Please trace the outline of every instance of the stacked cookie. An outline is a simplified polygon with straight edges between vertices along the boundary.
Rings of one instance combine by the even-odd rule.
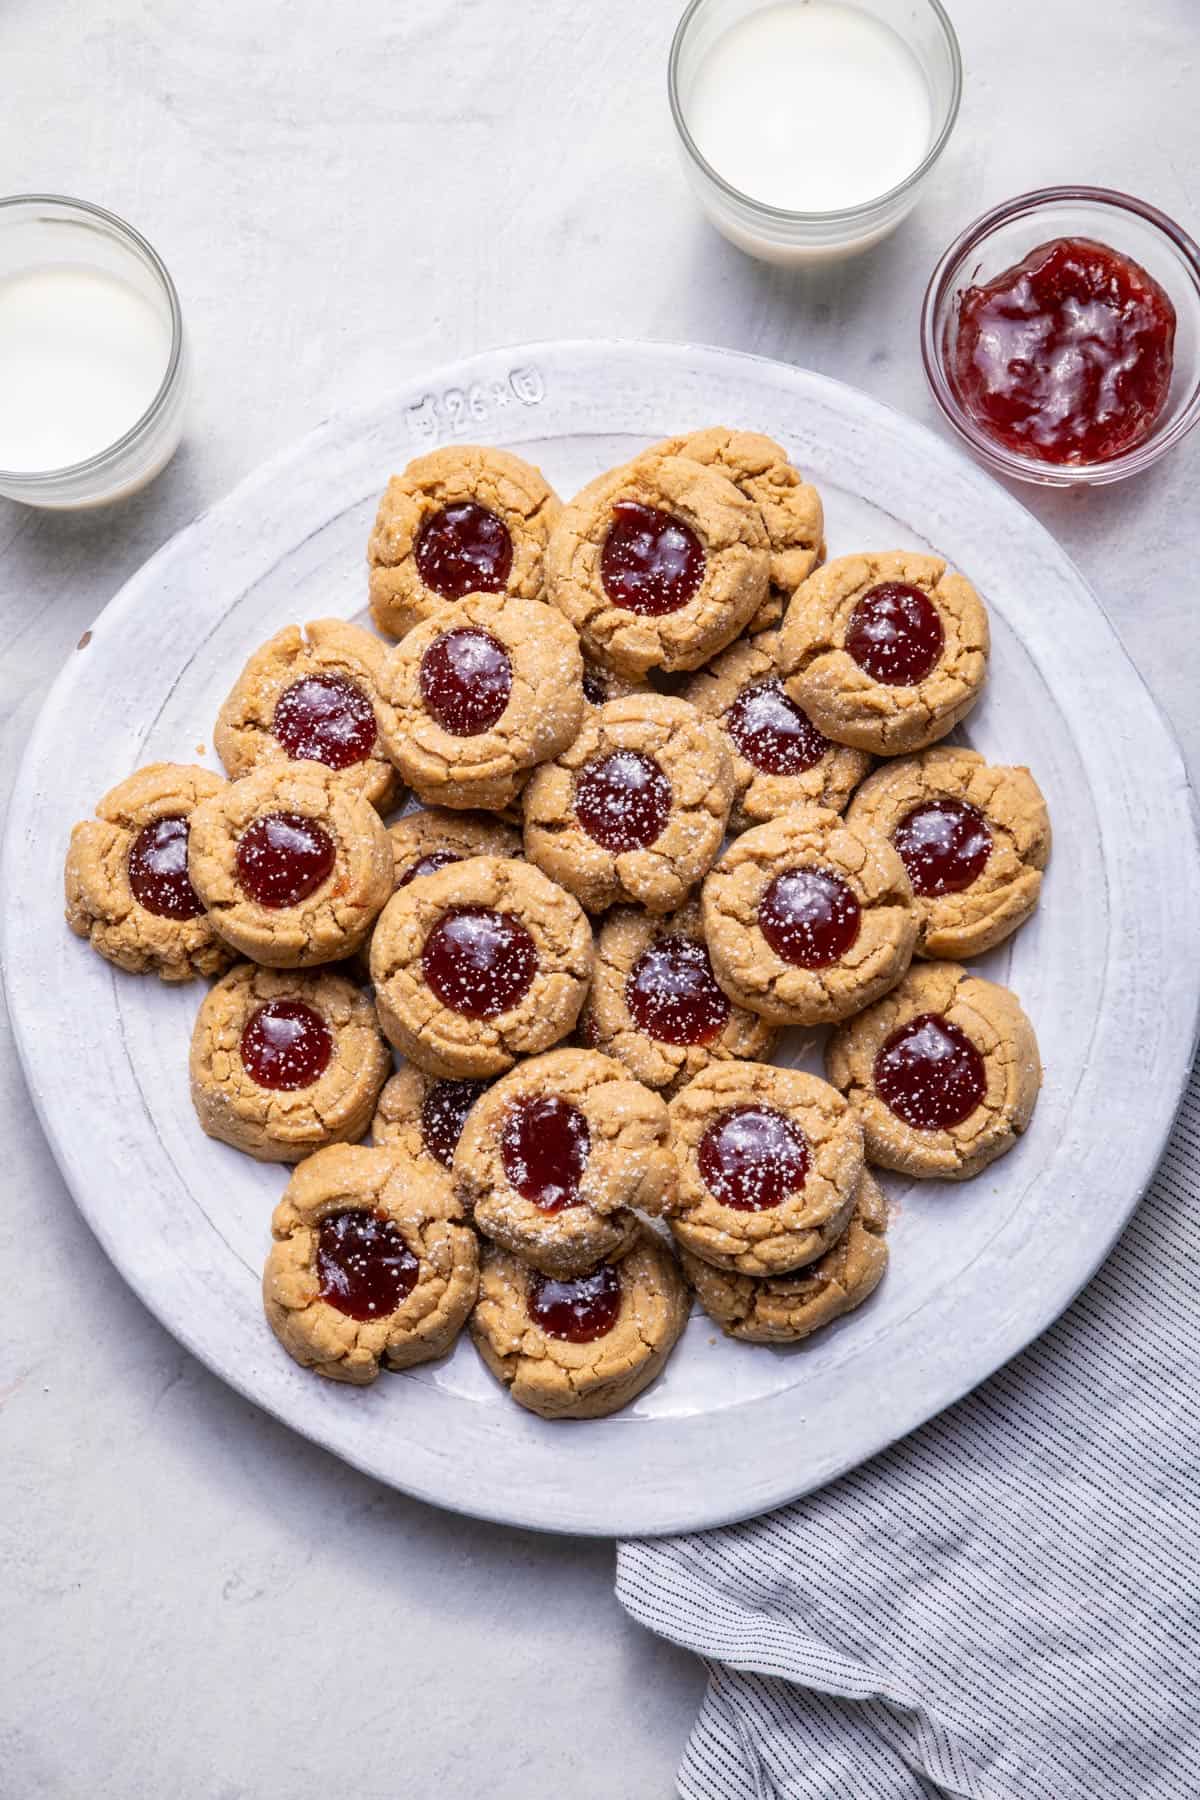
[[[825,562],[821,499],[770,439],[717,428],[665,441],[561,504],[538,471],[510,453],[463,446],[421,457],[387,486],[368,546],[371,616],[395,644],[337,620],[286,628],[251,657],[223,706],[214,737],[229,780],[190,766],[154,764],[122,783],[73,834],[67,862],[68,923],[119,967],[176,981],[215,975],[192,1034],[191,1091],[203,1130],[259,1160],[298,1164],[275,1214],[263,1288],[268,1319],[288,1352],[323,1375],[358,1383],[445,1353],[467,1321],[482,1358],[518,1402],[548,1418],[599,1416],[629,1402],[658,1374],[684,1327],[691,1292],[731,1337],[792,1343],[863,1302],[886,1267],[886,1201],[867,1165],[959,1180],[1006,1151],[1028,1124],[1040,1078],[1033,1032],[1013,995],[959,966],[1012,933],[1036,907],[1050,839],[1045,807],[1030,775],[939,744],[980,695],[989,654],[986,610],[968,582],[935,557],[900,551]],[[827,1080],[769,1062],[782,1029],[828,1027]],[[406,787],[419,805],[385,825]]]

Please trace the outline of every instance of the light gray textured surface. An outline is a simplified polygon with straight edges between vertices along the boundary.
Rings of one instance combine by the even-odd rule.
[[[167,0],[117,0],[103,8],[52,0],[9,0],[0,27],[8,100],[0,126],[6,186],[81,193],[128,215],[162,250],[180,285],[196,357],[197,390],[186,447],[156,487],[119,513],[63,521],[0,508],[0,675],[5,783],[45,685],[105,600],[150,551],[263,458],[315,423],[428,365],[494,343],[603,332],[710,341],[805,361],[931,419],[914,346],[923,277],[948,237],[987,203],[1057,178],[1108,181],[1146,196],[1196,228],[1200,121],[1190,99],[1200,32],[1190,0],[1098,9],[1082,0],[956,0],[968,78],[960,129],[929,197],[895,241],[838,275],[796,278],[757,268],[696,219],[675,168],[661,86],[672,4],[436,0],[390,9],[245,0],[234,10]],[[175,1348],[113,1274],[70,1205],[31,1116],[5,1043],[7,1202],[0,1231],[10,1269],[0,1392],[4,1662],[0,1790],[25,1798],[253,1800],[339,1784],[369,1799],[435,1789],[445,1796],[664,1795],[700,1686],[698,1670],[629,1627],[610,1599],[611,1555],[603,1545],[541,1540],[444,1518],[358,1478],[240,1402]],[[1102,495],[1034,498],[1033,505],[1081,564],[1178,730],[1195,774],[1200,751],[1191,541],[1200,440],[1148,477]]]

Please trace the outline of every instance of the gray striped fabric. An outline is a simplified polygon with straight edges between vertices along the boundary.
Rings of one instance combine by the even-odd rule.
[[[1197,1800],[1200,1782],[1200,1076],[1195,1072],[1169,1148],[1151,1189],[1115,1254],[1058,1325],[972,1396],[871,1463],[811,1498],[739,1527],[619,1547],[618,1595],[635,1619],[706,1658],[710,1683],[678,1777],[684,1800],[934,1800]]]

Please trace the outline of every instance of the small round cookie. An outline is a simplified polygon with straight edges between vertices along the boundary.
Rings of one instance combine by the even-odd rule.
[[[382,735],[386,750],[423,803],[457,808],[478,807],[501,811],[515,799],[536,764],[554,756],[574,739],[584,716],[583,665],[576,633],[561,613],[536,601],[475,595],[429,616],[392,650],[385,666]]]
[[[730,752],[736,792],[729,826],[736,832],[771,819],[799,804],[821,805],[839,813],[844,811],[853,791],[872,765],[865,752],[830,741],[785,693],[776,666],[778,633],[766,632],[756,637],[743,637],[686,684],[682,695],[706,718],[719,722]]]
[[[679,1091],[670,1103],[672,1134],[680,1176],[678,1207],[669,1223],[679,1245],[716,1267],[756,1277],[781,1275],[812,1262],[827,1251],[847,1227],[864,1165],[863,1133],[853,1109],[833,1086],[804,1071],[757,1063],[713,1064]]]
[[[192,817],[187,872],[219,935],[239,953],[270,967],[309,967],[351,956],[364,942],[393,887],[393,855],[387,831],[371,803],[344,785],[337,772],[316,761],[270,763],[199,804]]]
[[[394,884],[396,888],[405,886],[413,879],[454,863],[480,855],[521,856],[521,834],[512,826],[489,814],[432,807],[404,815],[387,827],[394,858]]]
[[[382,1369],[402,1370],[447,1354],[469,1316],[478,1292],[478,1244],[451,1195],[390,1150],[338,1145],[310,1156],[294,1173],[272,1218],[273,1241],[263,1275],[263,1302],[268,1322],[285,1350],[303,1366],[329,1378],[358,1385],[369,1384]]]
[[[524,794],[524,842],[527,858],[575,895],[590,912],[600,912],[621,901],[639,904],[656,915],[675,910],[712,864],[721,847],[733,794],[732,769],[720,730],[682,699],[649,692],[614,701],[594,711],[570,746],[535,772]]]
[[[1013,992],[948,961],[916,964],[900,984],[875,1005],[839,1027],[825,1048],[828,1078],[851,1099],[862,1121],[868,1159],[875,1164],[914,1176],[956,1180],[969,1178],[1011,1149],[1030,1121],[1041,1084],[1041,1067],[1034,1031]]]
[[[706,879],[701,893],[704,927],[715,978],[731,1001],[775,1023],[809,1026],[836,1022],[870,1004],[900,979],[911,962],[917,933],[916,911],[908,879],[898,853],[882,834],[853,825],[827,809],[799,807],[736,838]]]
[[[386,648],[376,637],[356,626],[337,619],[324,619],[285,627],[251,656],[221,709],[214,732],[214,744],[230,778],[240,778],[266,762],[315,760],[338,772],[345,783],[382,811],[394,804],[401,785],[379,739],[379,693]]]
[[[1036,909],[1050,849],[1051,829],[1043,796],[1027,767],[990,766],[979,753],[959,748],[934,748],[917,757],[897,759],[884,764],[857,792],[846,819],[851,827],[864,826],[887,836],[899,851],[913,889],[918,923],[917,955],[935,959],[961,959],[982,954],[1012,934]]]
[[[632,1207],[655,1215],[671,1210],[677,1182],[666,1103],[631,1077],[622,1063],[593,1051],[568,1047],[527,1060],[497,1082],[472,1108],[454,1155],[455,1189],[479,1231],[544,1274],[566,1278],[581,1274],[627,1250],[640,1229]]]
[[[777,625],[793,592],[815,568],[825,552],[823,509],[818,490],[804,482],[782,446],[765,435],[717,426],[671,439],[654,447],[652,454],[678,455],[720,470],[759,510],[767,532],[770,549],[770,591],[746,629],[753,634]]]
[[[401,475],[392,477],[382,498],[368,546],[369,594],[373,618],[382,631],[399,638],[431,614],[474,593],[508,594],[532,600],[543,596],[546,538],[561,509],[559,500],[538,469],[509,451],[466,445],[446,446],[413,460]]]
[[[195,766],[157,763],[144,767],[105,794],[96,807],[96,817],[73,826],[65,866],[66,920],[71,930],[107,960],[131,974],[152,973],[174,984],[221,972],[232,955],[215,930],[187,873],[191,820],[198,805],[223,793],[227,784],[216,774]]]
[[[842,557],[822,566],[797,589],[783,624],[777,654],[786,692],[827,737],[874,754],[888,756],[920,750],[946,735],[974,706],[985,680],[990,640],[986,609],[971,584],[935,556],[899,551]]]
[[[342,976],[323,970],[314,973],[277,971],[242,962],[215,984],[202,1003],[194,1025],[189,1062],[192,1101],[204,1132],[264,1162],[297,1162],[328,1145],[362,1138],[392,1064],[369,997]]]
[[[381,1093],[370,1131],[375,1145],[399,1151],[405,1159],[437,1173],[449,1184],[455,1151],[468,1114],[489,1084],[477,1079],[443,1079],[431,1076],[411,1064],[406,1064],[389,1078]]]
[[[755,1343],[778,1344],[798,1341],[861,1305],[877,1288],[888,1263],[886,1199],[873,1176],[865,1169],[859,1181],[852,1213],[844,1232],[824,1254],[798,1271],[779,1277],[751,1277],[716,1268],[686,1250],[681,1252],[681,1265],[703,1308],[728,1336]]]
[[[597,939],[595,972],[581,1034],[586,1044],[619,1058],[638,1080],[651,1088],[672,1090],[714,1062],[735,1058],[763,1058],[769,1055],[777,1038],[774,1028],[755,1014],[732,1004],[715,980],[704,938],[699,903],[693,899],[671,916],[659,920],[635,908],[617,908],[604,920]]]
[[[397,890],[380,917],[372,939],[370,965],[380,1023],[388,1039],[413,1063],[435,1076],[487,1078],[504,1072],[521,1056],[547,1049],[572,1030],[586,994],[594,959],[591,928],[577,901],[538,870],[519,860],[484,856],[451,865]]]
[[[485,1363],[518,1404],[548,1419],[595,1418],[611,1414],[630,1402],[658,1376],[687,1321],[690,1298],[670,1249],[644,1227],[632,1248],[618,1262],[604,1262],[589,1274],[566,1282],[528,1270],[518,1258],[492,1244],[482,1247],[479,1300],[470,1322],[471,1335]]]
[[[769,552],[761,512],[724,474],[683,457],[648,453],[592,482],[564,510],[552,533],[547,555],[547,593],[578,629],[587,657],[621,674],[637,678],[650,669],[693,670],[732,641],[760,608],[768,590]]]

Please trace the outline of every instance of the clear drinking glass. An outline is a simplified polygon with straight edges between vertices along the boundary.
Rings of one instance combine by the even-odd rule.
[[[928,85],[933,125],[931,142],[923,159],[904,180],[888,191],[852,207],[826,212],[798,212],[763,204],[729,184],[703,156],[689,131],[688,108],[696,73],[715,41],[734,26],[776,0],[690,0],[675,32],[669,58],[668,91],[686,176],[711,221],[728,239],[753,256],[781,265],[811,264],[861,252],[888,235],[913,208],[928,177],[950,138],[961,99],[962,65],[957,36],[940,0],[856,0],[857,9],[891,28],[912,53]]]

